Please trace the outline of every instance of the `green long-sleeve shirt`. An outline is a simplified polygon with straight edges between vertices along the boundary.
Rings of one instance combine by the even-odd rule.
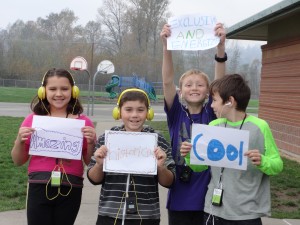
[[[247,170],[241,170],[225,168],[223,172],[222,179],[223,197],[222,206],[213,206],[211,202],[214,188],[217,188],[219,183],[221,168],[217,167],[211,167],[211,173],[212,177],[208,187],[205,203],[205,207],[204,211],[212,214],[227,220],[245,220],[259,218],[263,216],[270,216],[271,201],[270,196],[270,183],[269,176],[278,174],[283,168],[283,163],[271,131],[267,122],[254,116],[248,115],[242,127],[242,130],[248,130],[250,134],[249,137],[249,150],[258,149],[261,154],[261,166],[254,166],[248,158]],[[225,127],[237,129],[241,126],[242,121],[233,122],[227,121],[223,118],[211,121],[210,125]],[[204,166],[197,166],[193,165],[192,170],[200,170]],[[189,156],[187,156],[186,161],[189,165]]]

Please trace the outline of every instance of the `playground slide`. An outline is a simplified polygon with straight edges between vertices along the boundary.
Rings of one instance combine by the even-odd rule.
[[[139,79],[137,76],[127,77],[124,76],[120,77],[118,75],[114,75],[110,78],[112,79],[105,85],[105,89],[110,95],[109,97],[112,99],[117,97],[118,93],[113,91],[113,88],[117,86],[126,88],[129,87],[134,87],[139,88],[145,91],[148,95],[151,100],[157,100],[155,90],[151,84],[144,81],[144,79]]]
[[[117,97],[117,93],[113,91],[113,88],[119,85],[119,81],[120,79],[118,75],[114,75],[111,77],[111,81],[108,82],[105,86],[106,93],[107,91],[110,95],[111,100],[112,99]]]
[[[155,91],[153,87],[149,88],[152,90],[148,91],[149,98],[152,100],[157,100]]]

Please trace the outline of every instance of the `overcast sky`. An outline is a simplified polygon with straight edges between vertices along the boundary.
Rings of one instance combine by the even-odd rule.
[[[39,17],[45,18],[51,13],[58,13],[67,8],[73,11],[79,19],[78,24],[84,25],[91,20],[96,20],[97,10],[102,4],[102,0],[85,0],[87,1],[79,0],[2,0],[0,4],[1,11],[0,16],[0,28],[5,29],[8,24],[13,24],[16,20],[20,19],[26,22],[31,20],[35,21]],[[204,14],[215,15],[218,21],[223,23],[228,27],[261,11],[283,0],[171,0],[171,4],[169,9],[173,14],[174,16],[179,15],[193,13],[200,13]]]

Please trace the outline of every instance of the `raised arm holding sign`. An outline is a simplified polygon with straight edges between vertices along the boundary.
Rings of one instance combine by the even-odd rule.
[[[172,142],[172,154],[175,161],[177,174],[175,183],[169,191],[167,203],[169,221],[169,225],[179,225],[184,224],[195,225],[203,223],[203,205],[207,187],[210,177],[210,172],[206,166],[197,172],[189,173],[189,169],[185,164],[184,159],[180,154],[180,145],[191,138],[190,128],[192,123],[207,124],[216,117],[211,107],[212,100],[209,96],[209,80],[207,74],[197,68],[198,63],[186,71],[183,71],[179,81],[175,81],[175,74],[172,57],[172,50],[168,49],[167,45],[171,45],[169,40],[173,40],[176,45],[176,39],[187,42],[187,46],[193,47],[195,40],[189,41],[193,38],[203,38],[200,31],[207,26],[212,26],[212,31],[216,40],[218,39],[216,50],[216,59],[221,58],[224,60],[216,60],[215,67],[215,79],[222,77],[225,73],[225,45],[226,33],[222,23],[217,23],[212,25],[215,21],[214,17],[205,18],[206,22],[201,24],[201,19],[191,24],[190,19],[196,16],[189,16],[185,17],[178,17],[169,20],[171,24],[164,25],[160,34],[163,46],[163,52],[162,75],[165,107],[170,135]],[[179,30],[186,25],[188,31],[176,32],[177,27]],[[195,48],[189,48],[183,50],[195,50]],[[196,23],[199,27],[193,27]],[[215,57],[211,57],[214,62]],[[174,86],[177,82],[178,86]]]

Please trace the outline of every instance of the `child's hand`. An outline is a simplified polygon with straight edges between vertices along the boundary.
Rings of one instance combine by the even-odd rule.
[[[157,160],[158,166],[158,168],[162,168],[164,165],[166,158],[166,154],[160,147],[156,147],[154,153]]]
[[[215,32],[215,36],[218,36],[220,38],[220,42],[219,42],[218,46],[224,45],[226,37],[226,32],[224,28],[222,23],[217,23],[214,29]]]
[[[19,143],[24,143],[28,138],[35,130],[34,128],[28,127],[20,127],[17,138],[16,142],[17,141],[21,142]]]
[[[86,126],[81,129],[81,130],[83,134],[84,138],[86,138],[88,144],[94,144],[96,139],[96,133],[94,128],[89,126]]]
[[[171,34],[170,25],[166,24],[163,26],[163,28],[160,34],[161,39],[164,47],[168,46],[167,45],[167,39],[170,35],[171,37]]]
[[[107,147],[104,145],[103,145],[95,151],[94,154],[95,159],[97,164],[102,166],[103,165],[103,161],[104,159],[107,155]]]
[[[183,141],[180,149],[181,156],[184,157],[190,152],[192,148],[192,144],[189,142],[185,141],[184,143]]]
[[[260,150],[254,149],[256,150],[249,150],[243,154],[246,156],[250,159],[253,165],[259,166],[261,163],[261,155],[259,151]]]

